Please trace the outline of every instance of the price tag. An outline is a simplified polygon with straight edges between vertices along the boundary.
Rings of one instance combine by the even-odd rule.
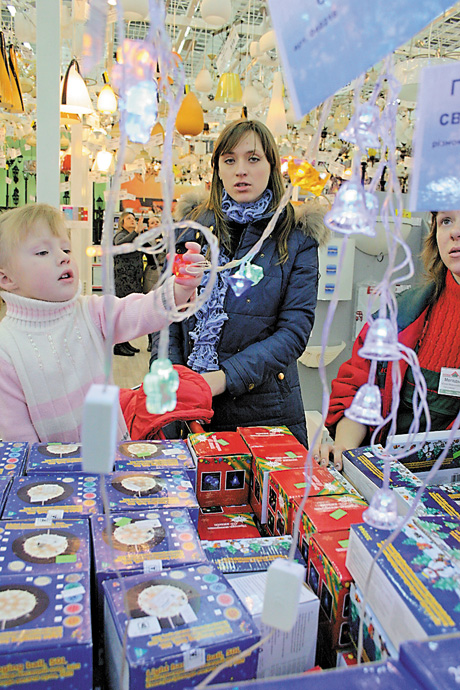
[[[161,627],[156,617],[152,616],[146,616],[136,619],[130,619],[128,625],[128,630],[127,634],[129,638],[132,638],[156,634],[161,632]]]
[[[206,664],[206,659],[205,650],[202,648],[195,648],[197,649],[189,650],[185,651],[183,656],[184,670],[186,672],[197,668]]]
[[[143,566],[144,573],[162,572],[162,561],[159,559],[150,559],[152,560],[148,560],[144,561]]]

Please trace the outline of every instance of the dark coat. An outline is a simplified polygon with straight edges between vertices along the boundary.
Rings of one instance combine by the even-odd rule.
[[[328,233],[319,214],[303,213],[296,219],[297,223],[288,240],[289,259],[280,266],[275,239],[268,237],[252,262],[263,268],[265,278],[238,298],[229,286],[223,307],[229,318],[223,325],[217,350],[220,366],[226,375],[227,390],[221,395],[213,398],[214,415],[210,428],[217,430],[233,430],[238,426],[286,424],[303,444],[307,446],[307,438],[304,406],[302,400],[296,360],[305,350],[313,325],[317,296],[318,270],[318,244],[324,242]],[[173,364],[186,364],[193,345],[189,336],[195,325],[195,318],[191,317],[183,322],[170,324],[169,356]],[[241,258],[258,240],[268,221],[264,220],[244,227],[234,258]],[[208,227],[213,224],[214,216],[210,211],[197,221]]]
[[[335,427],[343,416],[345,410],[349,408],[358,389],[368,381],[370,366],[370,361],[359,357],[358,352],[363,345],[368,329],[367,323],[359,333],[353,346],[351,358],[341,365],[336,378],[332,381],[329,408],[325,424],[332,436],[335,436]],[[429,304],[434,291],[434,283],[429,285],[404,291],[398,299],[398,313],[397,317],[398,335],[398,341],[409,348],[413,349],[421,336],[424,326]],[[382,402],[382,414],[384,418],[389,414],[392,403],[392,362],[380,362],[377,368],[376,383],[380,390]],[[402,359],[398,361],[401,374],[401,381],[403,381],[407,370],[408,364]],[[386,436],[385,429],[380,435],[378,440],[384,443]],[[371,432],[368,436],[361,445],[365,445],[370,439]]]
[[[114,255],[114,279],[115,295],[118,297],[124,297],[134,292],[143,293],[142,281],[143,277],[143,254],[137,250],[126,254]],[[114,245],[118,245],[131,242],[139,235],[134,231],[130,233],[124,229],[120,229],[114,236]]]

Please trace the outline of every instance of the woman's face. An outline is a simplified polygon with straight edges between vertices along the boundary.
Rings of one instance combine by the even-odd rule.
[[[460,283],[460,210],[458,211],[452,211],[438,212],[436,217],[437,235],[437,242],[440,255],[443,262],[447,268],[453,275],[457,283]]]
[[[219,158],[219,176],[226,191],[236,202],[241,203],[253,202],[260,198],[267,187],[270,176],[271,168],[263,150],[260,138],[256,133],[250,132],[240,139],[233,151],[222,154]]]
[[[153,217],[149,217],[148,220],[148,228],[150,229],[154,227],[156,227],[160,224],[160,220],[155,216]]]
[[[123,229],[130,231],[131,231],[135,228],[136,224],[136,222],[135,218],[133,214],[129,214],[123,218]]]

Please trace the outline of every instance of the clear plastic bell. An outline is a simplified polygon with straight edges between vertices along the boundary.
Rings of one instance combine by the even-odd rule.
[[[374,384],[366,383],[360,387],[356,393],[352,403],[348,409],[346,409],[344,413],[346,417],[352,420],[368,426],[379,426],[383,421],[381,414],[381,398],[378,386]]]
[[[355,234],[360,233],[372,237],[376,235],[375,224],[378,212],[378,202],[377,198],[374,194],[365,191],[363,185],[352,180],[342,184],[337,193],[335,199],[332,209],[325,215],[324,222],[331,230],[346,234]]]
[[[392,490],[381,488],[376,491],[372,497],[369,507],[364,511],[362,516],[364,521],[369,525],[377,529],[392,530],[398,526],[399,519],[397,511],[397,506],[395,494]]]
[[[396,361],[401,358],[401,354],[399,350],[396,330],[392,323],[388,318],[378,317],[372,323],[369,328],[363,345],[358,352],[359,356],[365,359],[385,361]]]
[[[342,140],[347,141],[358,146],[363,151],[369,148],[380,148],[379,133],[381,128],[380,117],[380,110],[378,106],[364,103],[351,119],[348,125],[339,135]]]

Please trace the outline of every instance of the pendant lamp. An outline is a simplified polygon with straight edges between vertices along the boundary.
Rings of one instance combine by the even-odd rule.
[[[195,80],[195,90],[202,92],[207,93],[211,91],[213,86],[212,77],[208,69],[204,67],[198,74]]]
[[[246,107],[251,109],[256,107],[260,105],[262,99],[260,95],[251,82],[245,86],[243,93],[242,99],[243,103]]]
[[[237,73],[223,73],[219,80],[214,101],[216,105],[224,106],[231,105],[242,105],[243,95],[240,79]]]
[[[204,123],[204,117],[202,108],[195,94],[189,91],[184,98],[177,114],[175,126],[177,131],[184,136],[196,136],[203,131]]]
[[[201,14],[204,21],[214,26],[219,27],[229,22],[231,15],[231,0],[202,0],[201,7]]]
[[[164,141],[165,135],[164,129],[160,122],[161,121],[157,121],[151,131],[150,145],[151,144],[155,146],[159,146],[163,145]]]
[[[97,153],[93,167],[94,171],[104,172],[108,173],[110,169],[113,162],[113,153],[104,149],[102,149]]]
[[[286,115],[283,98],[283,86],[282,77],[280,72],[276,72],[274,76],[273,87],[273,92],[266,120],[266,124],[274,136],[282,135],[287,133],[287,124]]]
[[[104,86],[99,94],[97,102],[97,110],[104,114],[113,114],[117,109],[117,99],[115,94],[112,88],[109,83],[108,76],[106,72],[104,72],[103,75]]]
[[[68,67],[64,77],[61,82],[60,108],[61,112],[70,113],[80,115],[88,114],[94,111],[87,87],[81,75],[78,63],[76,59],[72,59]]]

